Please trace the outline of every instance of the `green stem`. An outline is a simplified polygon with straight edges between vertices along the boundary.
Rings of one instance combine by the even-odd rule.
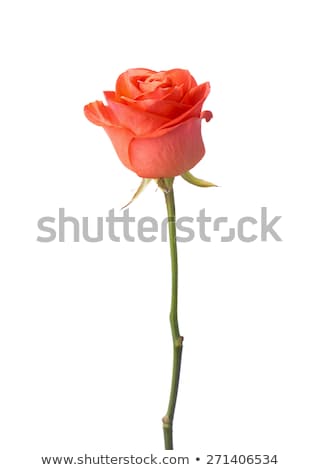
[[[173,423],[178,390],[181,364],[183,338],[180,334],[179,330],[177,314],[178,273],[177,251],[176,236],[175,203],[174,198],[173,186],[171,185],[170,189],[164,192],[166,202],[168,218],[168,227],[170,248],[172,277],[172,294],[171,299],[170,322],[173,345],[173,359],[172,378],[169,402],[167,412],[163,419],[163,430],[164,434],[165,450],[173,450]]]

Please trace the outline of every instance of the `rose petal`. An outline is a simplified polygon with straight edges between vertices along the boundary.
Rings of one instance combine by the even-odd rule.
[[[129,151],[130,142],[135,136],[131,131],[125,128],[113,126],[105,126],[104,129],[108,135],[111,140],[117,154],[122,163],[130,170],[134,171],[130,161],[129,154],[128,149]]]
[[[118,124],[118,121],[112,112],[112,110],[108,107],[101,101],[96,101],[91,103],[90,103],[84,107],[84,111],[85,115],[89,121],[99,126],[103,126],[107,125]]]
[[[141,94],[136,97],[136,100],[140,99],[141,100],[145,98],[146,97],[148,97],[156,99],[163,99],[168,95],[171,90],[171,87],[167,86],[162,86],[162,84],[158,84],[154,83],[153,86],[140,86]]]
[[[205,119],[207,123],[208,122],[213,118],[213,113],[210,111],[206,110],[201,113],[201,119]]]
[[[183,85],[173,87],[170,90],[162,89],[167,91],[159,94],[158,89],[154,93],[150,93],[138,97],[135,100],[127,97],[122,97],[121,102],[127,102],[131,107],[145,111],[165,117],[169,119],[174,119],[174,118],[190,109],[190,106],[180,102],[183,96]]]
[[[156,73],[152,70],[141,68],[143,69],[130,69],[123,73],[119,76],[116,82],[116,98],[119,99],[123,96],[126,96],[134,99],[142,93],[138,86],[137,81],[140,80],[144,80],[152,74]]]
[[[171,80],[173,84],[182,84],[184,88],[184,94],[191,88],[197,86],[197,83],[194,78],[190,73],[188,70],[180,69],[173,69],[166,72],[165,73]]]
[[[144,101],[150,99],[160,101],[166,100],[167,101],[175,101],[180,102],[184,95],[183,88],[183,84],[168,88],[162,88],[160,87],[149,93],[142,94],[136,97],[136,99],[130,98],[123,96],[121,97],[120,101],[124,102],[132,103],[136,103],[140,106],[144,106]]]
[[[199,99],[199,101],[195,103],[192,107],[187,108],[187,110],[182,114],[178,115],[175,119],[171,120],[168,124],[165,124],[161,127],[171,127],[176,125],[183,121],[190,119],[192,117],[200,117],[201,111],[202,106],[210,91],[210,86],[208,82],[198,86],[199,90],[197,95]]]
[[[210,91],[210,87],[209,82],[205,82],[207,83],[202,84],[190,89],[186,94],[183,99],[182,102],[186,104],[193,105],[200,102],[201,100],[204,101]],[[205,97],[204,99],[204,95],[205,93]]]
[[[175,101],[180,102],[182,99],[184,95],[184,84],[179,84],[181,85],[176,85],[171,88],[168,93],[164,99],[167,101]],[[146,98],[149,98],[147,95]]]
[[[169,120],[169,122],[175,118],[187,112],[191,107],[187,105],[180,103],[165,100],[165,101],[149,99],[146,100],[136,101],[130,105],[132,107],[136,109],[140,109],[144,112],[152,113],[161,117],[167,117]]]
[[[109,107],[118,120],[121,125],[133,131],[137,135],[144,135],[152,133],[154,131],[170,121],[169,117],[164,117],[141,110],[129,105],[115,101],[115,96],[114,92],[103,92],[107,100]]]
[[[135,135],[128,129],[121,127],[119,127],[118,122],[115,118],[110,107],[105,106],[102,102],[96,101],[85,106],[84,111],[87,118],[93,123],[104,128],[110,138],[119,158],[126,167],[132,170],[128,153],[130,142]]]
[[[140,176],[146,178],[167,178],[176,176],[186,172],[195,166],[201,159],[204,156],[205,150],[201,134],[201,118],[192,118],[170,129],[165,129],[158,131],[152,136],[139,138],[139,137],[134,138],[130,143],[129,152],[129,159],[133,170]]]
[[[172,86],[172,83],[168,76],[166,77],[164,72],[159,72],[151,75],[144,80],[138,80],[138,85],[140,89],[143,93],[147,93],[152,92],[157,88],[161,87],[162,88],[168,88]]]

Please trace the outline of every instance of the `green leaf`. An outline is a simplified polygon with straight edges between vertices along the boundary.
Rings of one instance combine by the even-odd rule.
[[[199,187],[217,187],[217,185],[213,183],[197,178],[190,173],[191,172],[187,172],[181,175],[181,177],[189,183]]]
[[[124,206],[121,208],[123,209],[127,207],[140,195],[150,182],[153,179],[147,178],[143,178],[138,188],[129,202]]]

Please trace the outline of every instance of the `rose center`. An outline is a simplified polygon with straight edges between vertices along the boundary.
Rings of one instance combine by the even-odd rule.
[[[144,80],[138,80],[137,83],[138,88],[144,93],[149,93],[153,92],[159,88],[166,89],[170,88],[172,86],[172,82],[170,78],[169,77],[165,77],[162,73],[152,75]]]

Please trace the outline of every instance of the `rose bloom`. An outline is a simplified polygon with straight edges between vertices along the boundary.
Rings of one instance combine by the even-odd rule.
[[[202,106],[211,89],[208,82],[198,85],[189,71],[180,69],[157,72],[147,69],[130,69],[120,75],[116,83],[116,90],[104,92],[108,106],[101,101],[95,101],[85,106],[84,111],[87,118],[93,123],[104,128],[111,140],[119,158],[125,166],[143,178],[171,178],[185,173],[197,164],[205,154],[205,150],[201,134],[201,121],[203,117],[208,122],[212,117],[212,113],[208,111],[201,111]]]

